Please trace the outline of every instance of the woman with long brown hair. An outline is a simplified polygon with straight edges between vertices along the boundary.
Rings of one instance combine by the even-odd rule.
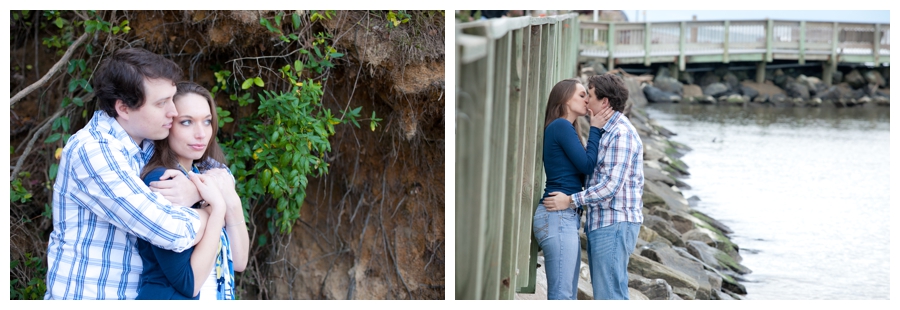
[[[582,190],[586,175],[592,172],[597,163],[599,141],[602,134],[601,128],[612,113],[608,109],[595,114],[587,108],[588,96],[586,89],[577,79],[567,79],[557,83],[551,90],[548,100],[545,115],[543,151],[543,159],[546,181],[542,199],[552,192],[574,193]],[[578,233],[581,212],[575,209],[567,209],[556,211],[548,211],[541,202],[534,215],[533,224],[534,236],[543,251],[545,268],[548,284],[548,299],[576,299],[578,275],[581,261],[581,248]],[[581,144],[576,124],[578,117],[586,115],[590,112],[591,126],[586,148]]]
[[[191,82],[180,82],[176,84],[177,91],[173,99],[178,114],[174,119],[167,139],[156,141],[154,154],[142,171],[142,179],[147,183],[170,178],[182,173],[186,175],[200,174],[209,186],[205,195],[200,192],[205,201],[193,206],[200,209],[201,219],[208,216],[208,221],[199,242],[192,248],[179,253],[159,248],[143,240],[138,240],[137,247],[143,262],[143,268],[137,299],[234,299],[234,272],[245,270],[249,254],[249,239],[241,202],[236,192],[233,177],[224,168],[225,160],[224,155],[216,140],[218,122],[215,104],[209,92],[201,86]],[[212,163],[223,163],[217,167]]]

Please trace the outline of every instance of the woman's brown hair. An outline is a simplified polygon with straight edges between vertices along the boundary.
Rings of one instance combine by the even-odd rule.
[[[209,159],[213,159],[224,165],[228,165],[225,161],[224,154],[216,139],[218,128],[218,119],[215,102],[207,89],[195,83],[186,81],[176,83],[177,91],[173,98],[174,101],[185,95],[192,94],[198,95],[205,99],[209,105],[211,115],[212,133],[207,147],[201,158],[194,160],[194,164],[206,163]],[[149,172],[158,167],[163,167],[169,169],[177,169],[177,156],[170,146],[167,139],[164,139],[155,141],[155,152],[140,174],[143,179]],[[184,168],[189,170],[189,167]]]
[[[577,89],[577,85],[582,84],[578,79],[572,78],[560,81],[553,87],[549,95],[546,108],[544,129],[552,122],[558,118],[565,117],[567,109],[566,102],[573,96]],[[577,125],[577,118],[574,126],[580,137],[580,132]]]

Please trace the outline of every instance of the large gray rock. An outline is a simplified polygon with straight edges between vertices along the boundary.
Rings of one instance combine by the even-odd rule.
[[[785,84],[787,81],[788,76],[780,69],[776,69],[773,73],[772,81],[775,85],[779,87],[784,88]]]
[[[711,237],[711,233],[704,232],[705,228],[699,227],[691,230],[682,234],[682,240],[687,244],[692,241],[700,242],[708,245],[709,246],[715,246],[717,242]]]
[[[699,283],[691,277],[679,271],[637,254],[632,254],[629,259],[628,272],[642,276],[649,279],[664,279],[673,289],[673,291],[690,292],[696,292],[700,287]],[[695,296],[688,295],[691,300]]]
[[[629,100],[634,107],[641,108],[646,107],[648,102],[641,88],[641,83],[635,79],[629,78],[625,78],[624,81],[625,85],[629,92]],[[626,115],[630,118],[632,113]]]
[[[671,242],[661,236],[653,230],[643,224],[640,228],[638,238],[645,241],[646,243],[659,242],[665,243],[671,246]],[[643,247],[643,243],[642,245],[636,247],[636,252]]]
[[[851,72],[844,76],[844,82],[848,83],[852,88],[857,89],[863,87],[867,82],[863,76],[858,70],[854,69]]]
[[[694,78],[692,74],[686,71],[683,71],[679,76],[679,81],[683,83],[684,84],[694,84]]]
[[[843,82],[843,74],[841,71],[837,70],[834,71],[832,75],[832,85],[838,84]]]
[[[880,73],[876,70],[868,70],[864,75],[865,80],[870,84],[874,84],[878,86],[879,87],[884,87],[885,85],[885,80]]]
[[[729,90],[728,86],[722,83],[713,83],[703,88],[703,94],[706,95],[714,97],[718,97],[728,92]]]
[[[643,92],[649,102],[659,103],[663,103],[680,102],[681,100],[680,96],[674,93],[664,91],[656,87],[650,85],[646,85],[643,89]]]
[[[650,300],[648,297],[641,292],[633,288],[629,288],[629,300]]]
[[[753,271],[733,260],[730,256],[725,253],[702,242],[692,240],[686,242],[686,250],[694,257],[706,264],[720,271],[733,271],[741,275],[747,274]]]
[[[677,231],[671,223],[658,216],[652,215],[645,215],[643,224],[654,231],[661,236],[676,246],[685,246],[681,238],[681,234]]]
[[[799,98],[807,101],[810,97],[810,92],[808,87],[804,83],[795,81],[796,82],[786,83],[785,90],[788,96],[794,98]]]
[[[699,220],[688,214],[680,212],[673,212],[670,220],[677,231],[683,234],[695,228],[695,222],[699,221]]]
[[[644,277],[630,273],[629,274],[629,281],[628,285],[630,289],[634,289],[641,292],[644,296],[650,300],[671,300],[675,296],[672,291],[672,287],[663,279],[648,279]]]
[[[687,200],[683,196],[683,195],[674,191],[670,187],[658,182],[645,180],[644,187],[644,193],[651,192],[664,201],[669,209],[675,211],[689,212],[690,210]]]
[[[729,227],[723,223],[709,216],[702,212],[695,210],[691,210],[690,213],[695,218],[699,219],[713,227],[723,234],[732,234],[733,230]]]
[[[694,296],[695,299],[710,299],[710,291],[711,287],[709,281],[708,276],[704,270],[703,265],[694,261],[683,257],[670,246],[660,243],[650,243],[641,250],[641,255],[666,266],[679,271],[693,278],[698,283],[698,287]]]
[[[681,96],[683,95],[683,84],[676,79],[671,77],[663,77],[657,76],[654,80],[654,86],[665,92],[669,92]]]
[[[711,71],[708,71],[701,77],[700,82],[700,87],[704,88],[709,85],[714,83],[718,83],[721,82],[721,78],[717,75]]]
[[[749,98],[754,99],[758,97],[759,96],[759,92],[753,88],[747,86],[741,85],[740,88],[741,94],[742,94],[749,97]]]
[[[660,170],[654,168],[644,167],[644,173],[645,183],[647,179],[648,180],[660,182],[669,186],[675,185],[675,179],[668,175],[667,175]],[[648,160],[647,155],[645,150],[645,156],[644,160]],[[655,160],[663,156],[660,156],[651,160]]]
[[[725,85],[729,87],[729,90],[736,91],[740,90],[740,82],[736,76],[733,73],[729,72],[722,77],[722,79]]]
[[[710,284],[710,288],[712,292],[718,291],[721,290],[721,286],[723,281],[721,276],[717,273],[709,270],[705,270],[706,273],[708,277],[708,280]]]

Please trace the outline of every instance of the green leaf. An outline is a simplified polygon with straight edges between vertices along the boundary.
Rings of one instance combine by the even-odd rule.
[[[267,241],[267,237],[264,235],[260,235],[258,239],[258,244],[259,246],[263,246],[265,245]]]
[[[291,15],[292,20],[292,24],[294,28],[295,29],[299,28],[301,24],[301,19],[299,15],[295,13]]]
[[[58,16],[54,22],[54,23],[59,29],[63,28],[63,24],[65,20]]]
[[[242,89],[247,90],[245,89],[249,89],[253,84],[254,80],[255,79],[251,79],[253,78],[245,80],[242,84]]]
[[[252,80],[254,80],[254,84],[259,87],[264,87],[264,83],[261,77],[257,77]]]
[[[45,139],[44,143],[52,143],[57,141],[62,137],[61,133],[55,133],[51,135],[46,139]]]
[[[299,60],[295,60],[294,64],[294,68],[295,72],[299,75],[303,70],[304,67],[302,62]]]
[[[54,180],[57,174],[58,170],[58,164],[54,163],[50,165],[49,172],[49,178],[50,180]]]

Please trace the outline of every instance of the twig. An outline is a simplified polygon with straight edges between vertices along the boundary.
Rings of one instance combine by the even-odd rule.
[[[394,255],[391,249],[391,245],[387,239],[386,232],[383,221],[383,217],[381,217],[380,220],[381,227],[383,239],[384,244],[387,249],[394,266],[397,275],[401,282],[404,286],[406,290],[408,299],[412,299],[411,293],[408,286],[405,281],[400,272],[396,257]]]
[[[56,72],[60,70],[73,54],[77,47],[83,43],[89,37],[88,33],[84,33],[69,47],[63,56],[41,79],[25,88],[10,99],[10,107],[12,107],[15,103],[23,98],[39,87],[52,77]]]
[[[75,105],[71,105],[60,109],[44,121],[44,122],[33,134],[21,156],[19,157],[10,177],[11,179],[15,179],[15,177],[21,169],[22,165],[27,157],[31,152],[35,143],[45,130],[47,130],[55,119]]]

